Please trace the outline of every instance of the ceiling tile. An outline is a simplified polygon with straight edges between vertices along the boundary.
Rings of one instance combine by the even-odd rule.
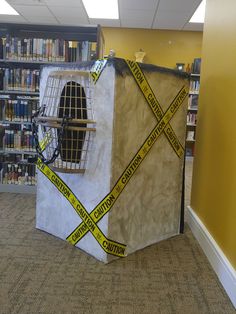
[[[15,23],[27,23],[27,20],[23,17],[19,15],[17,16],[16,14],[15,16],[11,15],[0,15],[0,23],[6,23],[4,22]]]
[[[82,1],[83,0],[43,0],[44,3],[49,6],[65,6],[66,4],[67,8],[72,7],[84,7]]]
[[[45,16],[46,17],[42,16],[28,16],[26,20],[32,24],[51,24],[55,25],[59,24],[57,20],[52,16],[51,17]]]
[[[0,21],[4,22],[35,23],[43,23],[67,25],[100,24],[106,27],[119,27],[142,28],[190,30],[202,30],[202,25],[198,24],[189,24],[188,22],[193,13],[201,0],[118,0],[119,6],[120,20],[94,19],[89,19],[83,5],[82,0],[7,0],[21,15],[20,17],[14,16],[8,16],[0,17]]]
[[[133,19],[138,20],[149,19],[152,23],[152,21],[154,17],[155,12],[151,10],[139,10],[133,9],[135,10],[126,9],[128,10],[124,10],[120,11],[120,18],[121,20],[126,19],[124,20]]]
[[[79,18],[86,19],[87,21],[87,23],[89,23],[87,15],[85,9],[81,7],[76,7],[58,6],[48,6],[48,7],[54,16],[62,18],[76,18],[81,19]]]
[[[189,18],[188,11],[177,12],[173,10],[158,10],[157,14],[154,21],[153,26],[154,29],[177,29],[181,30],[182,28],[188,20]]]
[[[82,26],[89,25],[89,22],[87,18],[70,17],[68,16],[66,17],[57,17],[58,22],[63,25],[67,25]]]
[[[136,28],[151,28],[152,21],[139,20],[131,19],[122,19],[121,22],[121,27]]]
[[[204,24],[200,23],[187,23],[183,28],[183,30],[196,31],[203,31]]]
[[[47,6],[31,6],[17,5],[12,6],[15,8],[17,12],[21,14],[23,16],[27,18],[29,17],[30,18],[36,16],[48,17],[52,17],[52,15],[50,11],[48,10]]]
[[[14,4],[17,5],[27,5],[32,6],[37,5],[35,6],[45,5],[45,3],[43,1],[39,0],[7,0],[8,3],[12,5]]]
[[[158,10],[166,10],[183,11],[181,10],[188,11],[195,11],[195,10],[198,6],[202,0],[160,0],[159,7],[158,5]]]
[[[89,19],[91,24],[100,24],[101,26],[108,27],[120,27],[120,20],[110,19]]]
[[[122,10],[125,9],[134,10],[132,9],[139,10],[150,10],[155,11],[159,2],[159,0],[122,0],[118,0],[119,4],[119,8]]]

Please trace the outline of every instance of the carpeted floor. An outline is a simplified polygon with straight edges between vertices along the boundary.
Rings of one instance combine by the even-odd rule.
[[[233,307],[206,258],[187,226],[184,234],[161,242],[136,253],[107,265],[102,264],[85,253],[65,242],[43,232],[35,229],[35,196],[1,193],[0,198],[0,314],[104,314],[179,314],[209,314],[213,313],[222,314],[230,314],[236,312]],[[186,170],[190,171],[191,167],[187,165]]]

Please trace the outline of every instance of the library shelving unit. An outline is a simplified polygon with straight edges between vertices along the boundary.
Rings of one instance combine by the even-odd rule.
[[[188,105],[187,122],[186,143],[186,157],[189,158],[193,158],[194,156],[195,140],[197,121],[198,101],[198,100],[200,84],[200,70],[201,58],[196,58],[198,59],[194,59],[194,61],[192,65],[192,72],[190,76],[190,87]]]
[[[40,67],[44,64],[63,64],[75,62],[89,61],[103,57],[104,40],[100,25],[75,27],[71,26],[36,25],[22,24],[12,24],[0,23],[0,192],[29,193],[35,193],[36,189],[36,170],[35,161],[36,153],[32,131],[31,116],[37,110],[39,102],[39,85]]]

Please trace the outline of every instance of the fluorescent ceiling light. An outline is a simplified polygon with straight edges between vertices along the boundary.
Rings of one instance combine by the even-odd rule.
[[[205,15],[206,0],[203,0],[199,5],[195,12],[191,18],[189,22],[190,23],[204,23]]]
[[[118,0],[82,0],[86,10],[89,17],[89,18],[106,19],[119,19],[118,8]]]
[[[0,14],[2,15],[6,14],[4,15],[19,15],[17,11],[12,7],[4,0],[0,0]]]

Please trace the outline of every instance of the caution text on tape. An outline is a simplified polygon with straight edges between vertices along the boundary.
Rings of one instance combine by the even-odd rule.
[[[163,115],[163,111],[160,105],[145,76],[137,62],[128,60],[125,60],[135,80],[146,100],[157,119],[158,122],[161,119]],[[182,146],[174,132],[172,128],[169,124],[167,124],[164,131],[168,140],[172,146],[174,150],[179,157],[182,157],[184,153],[184,150]]]
[[[56,173],[52,170],[45,164],[44,164],[39,157],[37,163],[38,168],[51,182],[58,190],[69,202],[76,211],[88,229],[92,234],[105,252],[109,254],[121,257],[125,257],[125,251],[126,245],[111,240],[106,237],[94,221],[80,201],[79,201],[71,190]]]
[[[95,85],[98,80],[102,72],[106,65],[107,61],[106,59],[101,59],[103,60],[97,60],[94,64],[90,72],[92,79]]]
[[[175,98],[170,105],[165,114],[164,114],[159,122],[149,135],[137,153],[124,171],[111,191],[93,210],[90,215],[96,223],[112,208],[112,207],[129,181],[136,171],[158,138],[162,133],[165,129],[171,119],[185,99],[188,94],[186,87],[184,85],[181,89]],[[74,245],[90,230],[82,223],[67,237],[67,241]]]

